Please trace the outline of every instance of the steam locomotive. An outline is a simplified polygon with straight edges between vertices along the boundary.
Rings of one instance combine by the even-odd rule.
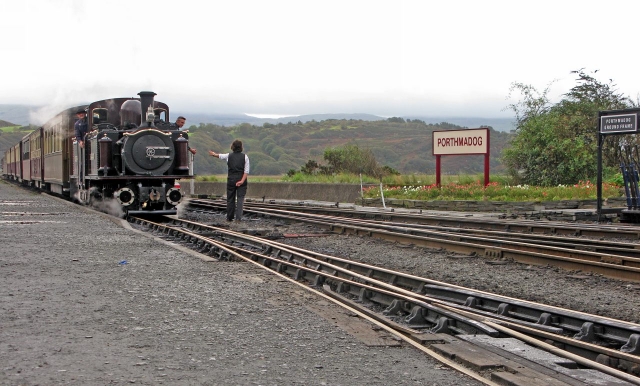
[[[169,122],[169,107],[165,104],[154,100],[155,92],[144,91],[139,93],[139,98],[118,98],[102,100],[64,110],[49,120],[41,127],[25,136],[5,153],[3,160],[3,175],[7,178],[70,198],[80,203],[98,205],[104,203],[111,207],[113,202],[121,214],[177,214],[176,206],[181,202],[183,195],[176,183],[179,179],[193,179],[187,133]],[[84,139],[84,148],[76,141],[74,127],[77,110],[86,110],[89,130]]]

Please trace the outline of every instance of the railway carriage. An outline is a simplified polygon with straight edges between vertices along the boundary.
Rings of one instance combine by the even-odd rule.
[[[21,146],[22,142],[20,142],[12,146],[9,149],[6,156],[7,172],[8,177],[13,180],[20,181],[22,180],[21,165],[20,157],[21,151]]]
[[[29,148],[29,135],[27,134],[21,139],[20,144],[20,167],[21,173],[19,181],[28,183],[30,179]]]
[[[42,129],[37,129],[24,136],[20,142],[20,168],[22,175],[20,181],[31,186],[41,187],[42,183]]]
[[[42,143],[42,128],[38,128],[28,135],[29,145],[29,164],[30,174],[29,183],[37,188],[41,188],[43,184],[43,178],[44,174],[43,172]]]
[[[6,178],[11,178],[11,171],[12,167],[11,162],[11,148],[10,148],[5,151],[5,152],[2,158],[2,175]]]
[[[63,111],[46,122],[41,128],[41,132],[43,169],[42,183],[44,188],[57,194],[68,195],[69,189],[69,173],[71,148],[74,135],[75,112],[82,108],[86,108],[86,106],[78,106]]]
[[[190,166],[192,159],[188,150],[188,134],[169,122],[169,106],[154,100],[155,93],[143,91],[138,94],[141,98],[119,98],[107,99],[67,109],[50,119],[40,128],[23,137],[21,141],[6,152],[3,159],[6,166],[2,173],[8,178],[65,196],[84,204],[112,201],[126,214],[176,214],[176,206],[182,201],[182,194],[176,186],[176,180],[193,178]],[[84,139],[84,148],[76,141],[74,127],[75,115],[78,110],[86,111],[89,130]]]

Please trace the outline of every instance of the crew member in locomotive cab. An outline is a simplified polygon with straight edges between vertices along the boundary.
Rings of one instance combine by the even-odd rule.
[[[186,121],[186,118],[182,116],[179,116],[176,121],[174,125],[179,129],[177,130],[183,131],[183,127]],[[191,153],[195,155],[197,151],[195,148],[188,147],[188,149]],[[186,129],[184,129],[185,133],[189,131]]]
[[[84,137],[88,130],[87,114],[85,110],[79,110],[76,114],[77,119],[74,126],[75,132],[75,137],[81,148],[84,148]]]
[[[236,221],[241,221],[243,210],[243,204],[247,189],[247,179],[250,169],[250,164],[248,156],[243,153],[243,143],[239,140],[235,140],[231,146],[232,153],[222,154],[209,150],[209,154],[222,160],[226,160],[228,167],[227,190],[227,221],[233,221],[235,216]]]
[[[176,121],[174,125],[178,127],[178,130],[183,130],[183,127],[186,121],[186,118],[182,116],[179,116]],[[186,133],[187,132],[189,131],[185,129]]]

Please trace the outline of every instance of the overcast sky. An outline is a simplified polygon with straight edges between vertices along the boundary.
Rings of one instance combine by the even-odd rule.
[[[158,93],[157,100],[168,103],[174,112],[237,113],[288,115],[331,113],[369,113],[384,116],[449,116],[508,117],[509,87],[514,82],[529,84],[541,90],[557,79],[551,90],[558,96],[575,84],[571,69],[599,70],[596,77],[605,83],[612,78],[620,91],[636,100],[640,89],[636,58],[640,1],[540,0],[536,1],[324,0],[224,0],[108,0],[4,0],[0,2],[2,25],[0,40],[0,103],[69,106],[106,98],[133,96],[144,89]]]

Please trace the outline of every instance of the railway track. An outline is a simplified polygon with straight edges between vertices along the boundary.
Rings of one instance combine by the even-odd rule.
[[[198,251],[219,260],[244,259],[317,290],[395,333],[402,339],[436,357],[456,358],[479,372],[473,376],[484,381],[524,384],[531,380],[530,371],[545,379],[555,374],[555,384],[589,384],[589,376],[579,372],[578,368],[589,367],[609,376],[604,384],[640,384],[640,325],[628,323],[472,290],[344,259],[311,252],[258,237],[184,220],[166,219],[161,223],[142,219],[131,219],[135,224],[165,239],[186,244]],[[549,359],[544,366],[525,355],[516,360],[514,351],[529,351],[531,344],[566,359]],[[527,363],[527,371],[508,372],[503,370],[517,367]],[[574,364],[558,365],[563,360]]]
[[[480,222],[475,218],[471,223],[471,227],[465,227],[467,219],[462,217],[455,221],[456,226],[450,226],[415,223],[402,223],[389,220],[382,221],[351,216],[352,211],[346,211],[343,216],[301,212],[297,210],[288,210],[253,204],[246,207],[245,212],[250,215],[277,218],[289,221],[302,221],[314,224],[335,233],[343,233],[370,236],[406,244],[410,244],[470,255],[482,256],[497,260],[511,260],[525,264],[556,266],[568,270],[593,272],[609,277],[634,282],[640,282],[640,244],[610,240],[589,239],[585,237],[567,236],[565,232],[552,236],[550,231],[545,234],[516,233],[512,228],[499,230],[497,224],[487,220],[488,228],[478,229]],[[226,209],[225,203],[208,200],[190,200],[191,210],[212,211],[222,211]],[[606,235],[617,235],[616,231],[607,228]],[[551,229],[560,229],[560,224],[550,224]],[[565,231],[570,228],[561,227]],[[632,231],[627,229],[627,235]],[[596,234],[595,229],[590,232]],[[502,228],[506,227],[503,221]]]
[[[410,224],[421,224],[472,229],[502,230],[523,233],[612,238],[632,240],[640,240],[640,228],[633,224],[607,224],[583,222],[579,223],[571,223],[560,221],[546,221],[521,219],[504,214],[499,216],[471,216],[465,212],[449,212],[445,215],[419,210],[402,210],[361,207],[355,209],[351,207],[347,208],[340,207],[338,202],[334,205],[312,205],[301,202],[297,204],[279,204],[274,201],[266,202],[261,202],[254,200],[248,201],[246,206],[263,208],[278,209],[308,213],[329,215],[337,217],[343,217],[396,222]],[[205,203],[213,200],[190,200],[194,203]]]

